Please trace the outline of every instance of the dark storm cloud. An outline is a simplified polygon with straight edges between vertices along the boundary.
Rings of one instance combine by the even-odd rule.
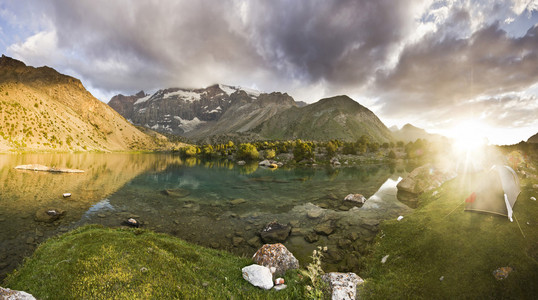
[[[439,40],[437,35],[433,33],[426,37],[419,43],[407,47],[402,53],[396,68],[389,73],[381,74],[377,77],[378,90],[390,89],[390,92],[385,94],[388,104],[397,102],[399,106],[385,105],[384,112],[404,114],[410,112],[404,108],[413,106],[412,110],[435,109],[448,105],[453,105],[470,100],[479,96],[493,96],[515,91],[521,91],[538,82],[538,25],[532,28],[523,36],[519,38],[510,37],[496,23],[478,31],[466,39],[451,37]]]
[[[251,16],[250,27],[251,36],[261,55],[273,65],[279,72],[283,72],[288,76],[309,83],[323,80],[329,84],[344,86],[349,84],[360,85],[364,83],[377,67],[383,64],[392,48],[410,31],[412,18],[409,18],[414,7],[412,1],[394,1],[383,0],[379,1],[266,1],[252,6],[249,12]]]

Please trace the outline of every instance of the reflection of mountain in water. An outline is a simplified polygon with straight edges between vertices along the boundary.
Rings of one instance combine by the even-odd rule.
[[[44,154],[0,155],[0,225],[2,229],[0,235],[0,279],[19,262],[33,251],[35,245],[55,233],[58,228],[65,228],[75,221],[79,220],[84,213],[97,202],[108,197],[134,178],[142,173],[149,171],[162,171],[168,164],[181,163],[178,157],[171,156],[140,154],[98,154],[82,153],[80,154]],[[13,168],[18,165],[35,163],[53,167],[64,167],[84,170],[84,173],[72,174],[56,174],[52,173],[17,170]],[[40,223],[33,221],[38,210],[54,209],[66,210],[66,215],[53,223]],[[71,197],[63,199],[62,193],[72,193]]]

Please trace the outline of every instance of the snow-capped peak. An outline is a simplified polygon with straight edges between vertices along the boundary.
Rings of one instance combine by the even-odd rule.
[[[253,89],[245,88],[237,86],[232,86],[219,84],[219,88],[227,94],[228,96],[235,92],[239,90],[245,91],[249,96],[256,97],[256,98],[262,93],[258,91]]]

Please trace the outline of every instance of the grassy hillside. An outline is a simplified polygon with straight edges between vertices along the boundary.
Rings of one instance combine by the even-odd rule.
[[[304,284],[299,280],[296,272],[288,272],[285,277],[288,288],[282,291],[266,291],[253,286],[242,278],[241,268],[253,263],[250,259],[238,257],[226,252],[200,247],[170,236],[137,229],[113,229],[94,226],[86,226],[48,241],[40,246],[31,258],[26,261],[24,266],[6,280],[5,285],[10,288],[29,292],[39,299],[302,299],[304,294]]]
[[[369,110],[347,96],[338,96],[335,97],[323,99],[313,104],[299,108],[294,107],[280,114],[276,115],[253,130],[265,138],[272,139],[286,140],[299,138],[306,140],[327,141],[333,139],[339,139],[345,141],[355,141],[363,135],[369,136],[373,142],[377,142],[381,143],[391,141],[392,137],[391,133],[385,125]]]
[[[105,104],[93,97],[83,86],[79,80],[59,73],[48,67],[35,68],[26,66],[22,62],[3,56],[0,60],[0,152],[19,151],[115,151],[152,149],[156,147],[155,143],[152,138],[139,131],[116,112]]]
[[[422,196],[422,204],[410,215],[399,221],[390,221],[383,224],[381,233],[377,239],[373,254],[369,258],[368,268],[362,275],[369,278],[361,291],[364,298],[379,299],[411,298],[416,299],[534,299],[538,293],[538,202],[530,199],[531,195],[537,198],[536,189],[532,186],[538,184],[535,165],[525,172],[532,175],[522,180],[522,191],[514,207],[515,222],[511,223],[506,217],[489,214],[463,211],[463,201],[472,191],[473,183],[482,179],[475,177],[457,178]],[[509,267],[514,270],[503,280],[496,280],[492,272],[501,267]],[[390,255],[384,264],[380,261],[385,255]]]

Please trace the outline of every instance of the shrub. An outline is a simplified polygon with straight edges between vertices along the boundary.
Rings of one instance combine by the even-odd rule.
[[[295,146],[293,150],[294,159],[298,162],[307,159],[313,159],[314,157],[314,152],[312,151],[312,147],[307,143],[300,140],[297,140]]]
[[[255,146],[249,143],[245,143],[247,144],[240,144],[239,148],[236,154],[236,158],[242,160],[257,160],[259,156],[259,154]]]
[[[265,154],[265,158],[268,159],[273,159],[276,155],[275,151],[272,149],[270,149],[266,151]]]

